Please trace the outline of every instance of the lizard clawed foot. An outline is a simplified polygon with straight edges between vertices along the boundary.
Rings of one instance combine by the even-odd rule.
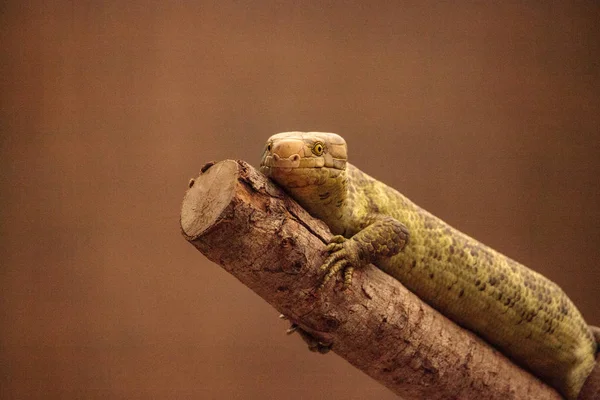
[[[315,337],[311,335],[307,332],[300,328],[299,327],[297,331],[308,346],[309,351],[324,354],[328,353],[332,349],[332,344],[328,344],[318,341]]]
[[[331,350],[332,344],[324,343],[318,340],[313,336],[301,328],[295,323],[291,323],[290,328],[286,329],[286,334],[290,335],[297,332],[305,343],[307,343],[308,347],[311,352],[317,352],[322,354],[326,354]],[[288,320],[288,317],[282,314],[278,317],[281,319]]]
[[[365,263],[360,260],[358,243],[351,239],[347,239],[340,235],[333,236],[325,249],[329,254],[320,269],[326,273],[319,287],[320,290],[326,283],[340,271],[343,270],[344,280],[343,290],[351,285],[353,273],[355,268]]]

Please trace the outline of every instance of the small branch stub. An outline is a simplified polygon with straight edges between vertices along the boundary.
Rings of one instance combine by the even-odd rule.
[[[323,261],[325,245],[332,235],[322,222],[313,218],[278,187],[244,161],[226,161],[206,164],[198,178],[191,181],[182,205],[181,226],[183,236],[208,258],[227,270],[301,328],[323,343],[331,343],[333,351],[399,395],[412,399],[532,399],[557,400],[562,398],[555,391],[515,365],[472,333],[460,328],[417,298],[395,279],[372,266],[356,271],[351,287],[342,291],[341,277],[317,291],[321,278],[319,267]]]

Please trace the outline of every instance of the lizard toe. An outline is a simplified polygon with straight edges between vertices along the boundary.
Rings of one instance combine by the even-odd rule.
[[[322,287],[336,274],[341,270],[347,266],[349,265],[349,261],[345,259],[341,259],[332,264],[327,273],[324,277],[320,286],[321,287]]]
[[[347,240],[344,236],[340,235],[334,235],[329,241],[330,245],[332,243],[340,243],[340,244]]]
[[[352,282],[353,273],[354,271],[354,267],[351,265],[350,265],[346,267],[344,271],[344,283],[343,288],[344,290],[350,286]]]
[[[332,253],[340,250],[343,249],[343,244],[339,243],[331,243],[329,244],[328,244],[325,250],[327,252]]]

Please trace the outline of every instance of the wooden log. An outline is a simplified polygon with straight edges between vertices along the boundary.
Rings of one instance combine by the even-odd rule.
[[[221,162],[206,164],[198,178],[192,180],[183,202],[181,214],[181,227],[184,237],[209,259],[220,265],[320,342],[331,344],[334,352],[399,395],[411,399],[529,399],[560,400],[561,396],[557,392],[515,365],[477,336],[458,326],[424,303],[396,280],[372,265],[356,271],[350,288],[343,291],[341,277],[328,283],[322,290],[316,290],[323,276],[319,268],[325,257],[324,248],[331,235],[326,225],[312,217],[282,190],[244,161],[225,160]]]

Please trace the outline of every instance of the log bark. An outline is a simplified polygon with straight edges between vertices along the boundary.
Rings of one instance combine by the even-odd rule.
[[[475,335],[452,322],[423,302],[392,277],[371,265],[355,272],[351,287],[343,291],[341,278],[333,280],[321,290],[316,290],[322,276],[319,267],[325,258],[324,247],[331,235],[325,224],[311,216],[278,187],[244,161],[225,160],[221,162],[206,164],[198,178],[192,180],[183,202],[181,214],[181,227],[183,236],[209,259],[220,265],[307,332],[322,342],[332,344],[332,351],[399,395],[409,399],[532,399],[557,400],[562,398],[557,392],[514,364]]]

